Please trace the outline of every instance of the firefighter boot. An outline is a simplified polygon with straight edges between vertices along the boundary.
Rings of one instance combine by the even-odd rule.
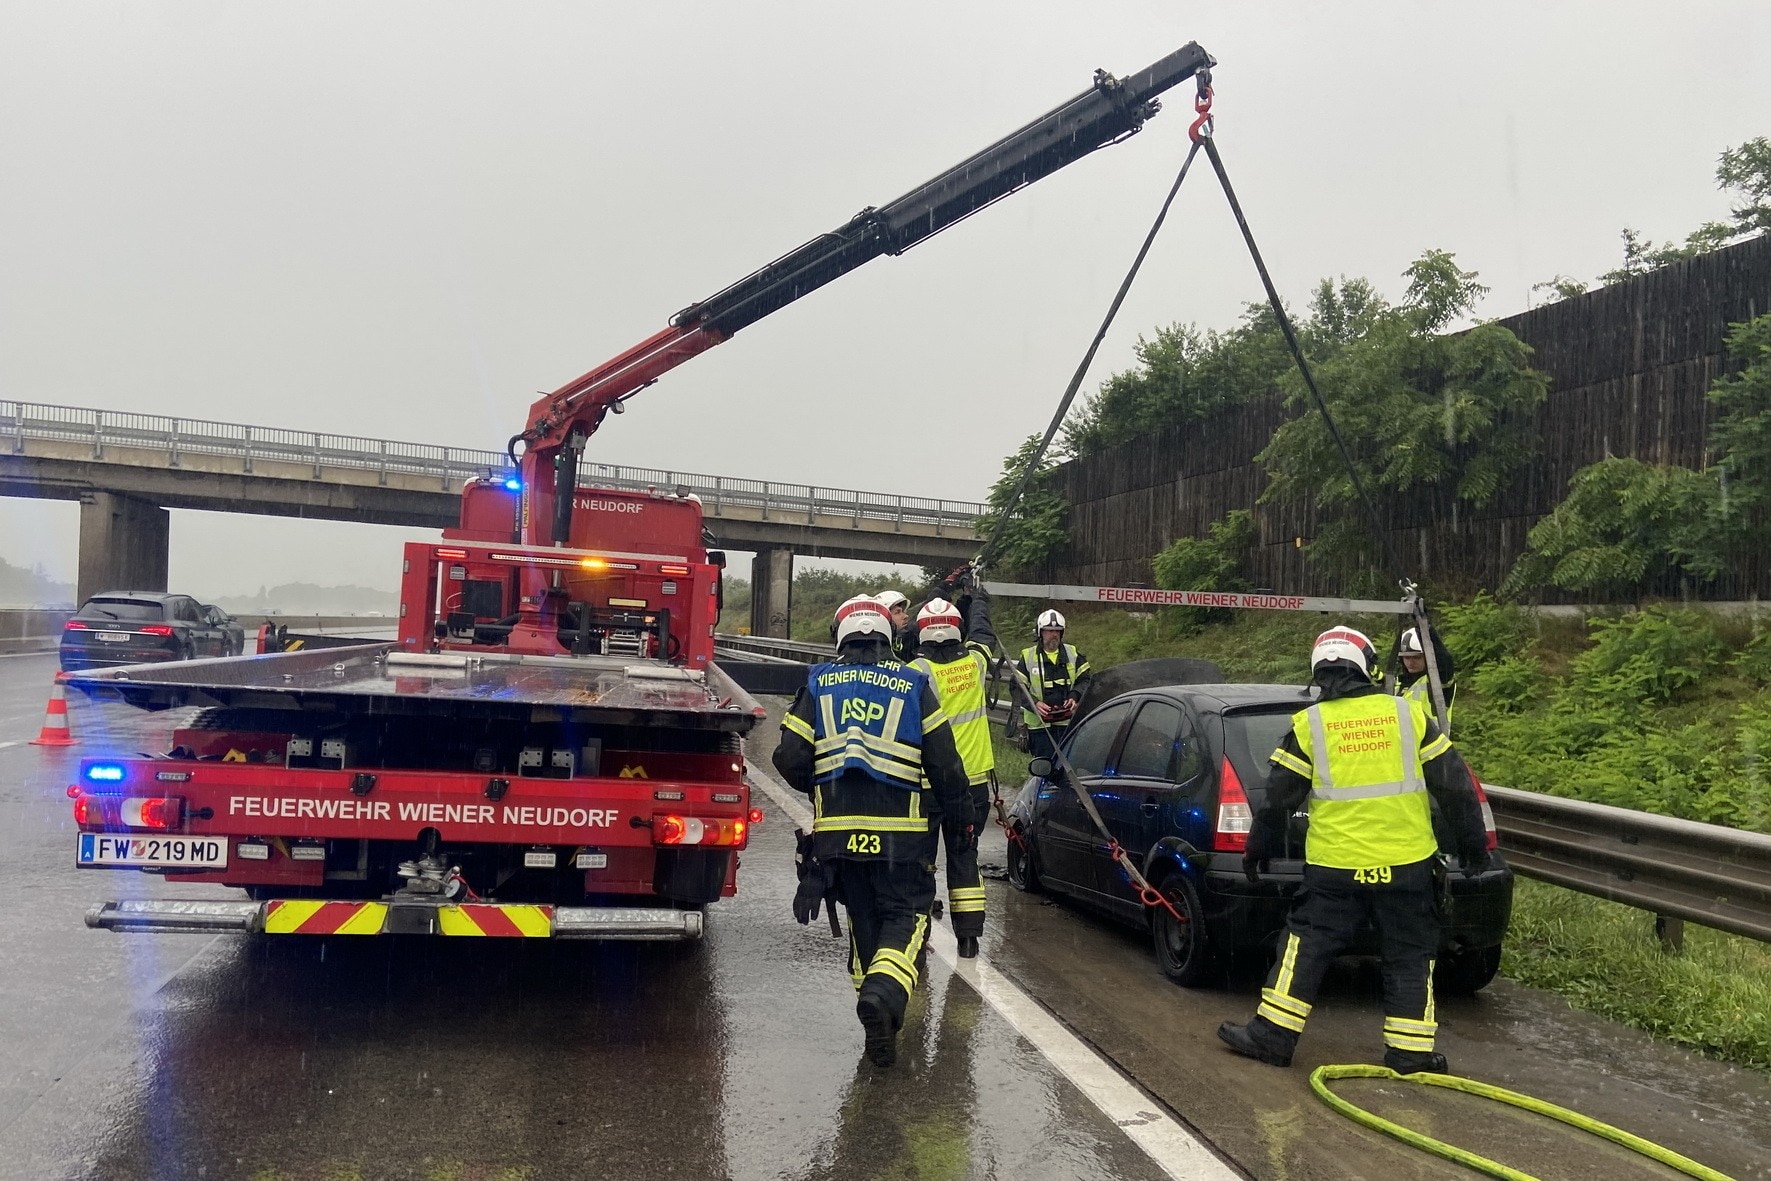
[[[1269,1065],[1284,1067],[1290,1067],[1297,1035],[1276,1027],[1258,1016],[1243,1025],[1225,1022],[1218,1029],[1218,1037],[1239,1054],[1256,1059]]]
[[[1386,1051],[1384,1065],[1389,1069],[1403,1075],[1418,1073],[1448,1073],[1448,1062],[1442,1053],[1400,1050],[1392,1048]]]
[[[885,1001],[867,990],[862,990],[857,1001],[856,1012],[865,1032],[864,1048],[867,1057],[876,1067],[890,1067],[895,1063],[897,1030],[895,1021]]]

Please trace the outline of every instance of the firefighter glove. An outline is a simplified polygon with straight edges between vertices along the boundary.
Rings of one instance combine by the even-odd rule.
[[[802,830],[795,829],[796,844],[795,859],[799,882],[792,906],[795,919],[804,926],[818,916],[822,904],[829,889],[824,868],[813,852],[813,837]]]

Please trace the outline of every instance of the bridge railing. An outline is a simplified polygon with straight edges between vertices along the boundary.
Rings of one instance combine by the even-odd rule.
[[[272,462],[309,467],[313,479],[323,479],[328,470],[372,471],[384,485],[389,474],[436,479],[440,491],[452,491],[476,477],[508,478],[514,474],[505,453],[203,420],[0,399],[0,447],[22,455],[29,440],[69,442],[87,446],[94,460],[106,460],[106,449],[123,447],[165,454],[168,467],[180,467],[187,455],[222,456],[237,459],[243,472],[253,473],[255,463]],[[764,519],[788,522],[847,517],[857,527],[863,520],[935,527],[938,534],[969,534],[984,504],[609,464],[583,463],[579,485],[633,490],[683,488],[700,496],[709,515],[719,517],[729,508],[758,512]]]

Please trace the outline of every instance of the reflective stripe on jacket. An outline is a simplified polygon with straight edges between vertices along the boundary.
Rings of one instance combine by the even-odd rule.
[[[1308,762],[1280,747],[1270,761],[1311,779],[1307,863],[1348,870],[1413,863],[1435,855],[1437,848],[1422,764],[1450,750],[1450,739],[1438,734],[1423,748],[1420,737],[1428,732],[1428,714],[1410,698],[1371,693],[1321,702],[1293,716],[1293,733],[1300,749],[1309,752]]]
[[[1418,703],[1429,718],[1434,717],[1429,678],[1423,675],[1412,684],[1404,687],[1398,686],[1397,695]],[[1444,689],[1446,702],[1445,728],[1449,729],[1452,717],[1454,690],[1450,685]]]
[[[1043,648],[1037,645],[1023,650],[1021,657],[1035,701],[1044,701],[1048,689],[1063,689],[1067,691],[1073,688],[1078,678],[1089,671],[1088,663],[1082,659],[1074,645],[1061,644],[1056,655],[1061,659],[1057,662],[1047,662]],[[1046,728],[1047,724],[1035,711],[1023,709],[1024,720],[1029,728],[1038,729]],[[1048,668],[1055,668],[1049,680],[1046,675]]]
[[[971,784],[986,783],[995,763],[987,713],[985,691],[988,666],[988,656],[976,647],[966,647],[953,661],[941,662],[925,656],[913,661],[911,666],[923,672],[934,686],[943,711],[952,727],[955,742]]]
[[[813,747],[813,783],[829,783],[848,771],[859,771],[881,782],[920,793],[922,785],[922,736],[947,720],[940,709],[925,718],[921,710],[926,681],[925,673],[891,660],[873,664],[826,663],[813,666],[808,673],[808,691],[814,707],[812,724],[793,717],[791,727],[810,741]]]

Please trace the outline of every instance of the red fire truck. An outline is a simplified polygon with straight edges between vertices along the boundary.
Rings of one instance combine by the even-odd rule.
[[[244,889],[247,900],[128,900],[95,905],[87,924],[115,930],[242,930],[281,934],[420,934],[659,939],[698,938],[707,905],[736,891],[738,856],[761,813],[751,809],[742,740],[764,712],[745,690],[741,666],[721,667],[712,652],[725,557],[709,548],[698,500],[681,490],[632,491],[583,486],[578,461],[604,416],[676,365],[872,258],[900,252],[1019,188],[1137,130],[1159,109],[1156,96],[1215,64],[1193,43],[1124,80],[1098,71],[1090,89],[899,199],[863,213],[673,318],[665,330],[537,401],[508,449],[513,465],[464,489],[459,527],[405,549],[397,641],[107,670],[71,677],[74,689],[148,710],[199,707],[160,755],[82,759],[72,796],[79,866],[142,871]]]

